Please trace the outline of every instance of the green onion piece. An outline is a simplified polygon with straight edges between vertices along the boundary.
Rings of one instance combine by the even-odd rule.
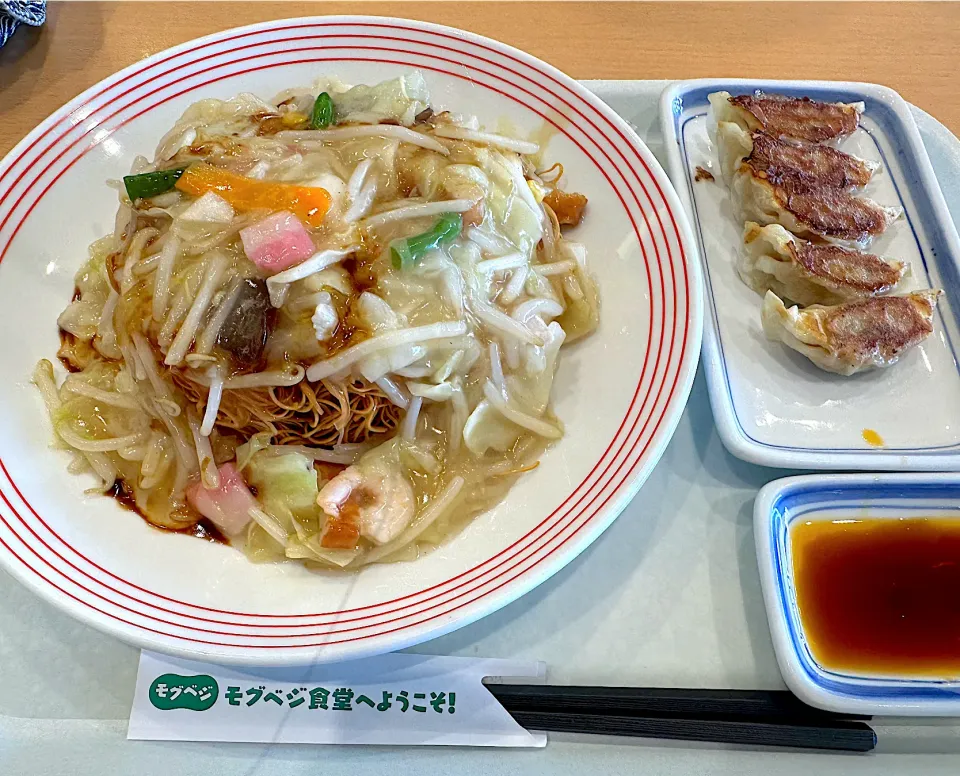
[[[178,168],[125,176],[123,179],[126,191],[131,201],[142,198],[149,198],[165,192],[173,188],[187,167]]]
[[[410,237],[393,241],[390,245],[393,265],[394,269],[408,269],[421,259],[430,251],[459,237],[462,227],[462,213],[447,213],[442,215],[433,227],[424,233]]]
[[[335,108],[332,99],[328,93],[322,92],[317,98],[314,104],[311,117],[310,124],[311,129],[325,129],[335,123]]]

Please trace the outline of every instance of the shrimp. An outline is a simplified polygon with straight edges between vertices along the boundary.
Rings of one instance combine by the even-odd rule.
[[[398,466],[386,457],[378,457],[349,467],[325,484],[318,495],[317,502],[328,518],[321,540],[321,546],[327,547],[340,546],[351,537],[361,536],[378,545],[386,544],[400,534],[412,522],[416,508],[413,488]],[[349,549],[355,547],[355,538]]]

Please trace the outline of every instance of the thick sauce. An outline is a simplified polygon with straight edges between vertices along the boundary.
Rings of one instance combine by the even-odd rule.
[[[793,566],[801,622],[814,658],[826,668],[864,675],[904,675],[960,678],[960,519],[930,518],[874,519],[802,522],[791,530]]]
[[[120,505],[134,512],[144,519],[147,524],[156,529],[172,533],[177,533],[189,535],[211,542],[223,544],[229,544],[229,540],[223,535],[215,525],[205,518],[200,518],[194,525],[178,530],[159,526],[149,520],[136,505],[134,494],[122,480],[118,479],[106,494],[115,498]]]

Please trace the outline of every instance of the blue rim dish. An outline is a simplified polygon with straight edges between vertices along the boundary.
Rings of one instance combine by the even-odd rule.
[[[882,678],[848,674],[824,668],[816,661],[804,636],[797,605],[790,553],[790,526],[799,520],[842,518],[855,511],[857,517],[895,517],[914,515],[960,517],[960,475],[887,474],[881,475],[802,475],[774,481],[760,490],[755,503],[754,526],[763,592],[776,654],[784,679],[792,691],[808,704],[839,712],[850,713],[940,716],[960,714],[960,681],[910,677]]]
[[[711,79],[676,83],[666,88],[661,98],[661,117],[671,177],[692,218],[701,255],[708,306],[702,346],[712,408],[721,440],[734,455],[757,464],[790,468],[827,469],[960,470],[960,441],[942,446],[876,449],[841,447],[789,447],[752,438],[746,431],[735,406],[713,290],[709,264],[704,257],[704,240],[692,190],[694,169],[687,153],[684,129],[691,120],[704,116],[709,108],[707,94],[720,90],[742,93],[759,89],[794,96],[805,96],[824,101],[865,102],[865,112],[892,148],[892,154],[885,152],[873,132],[867,131],[891,177],[922,261],[922,272],[929,286],[931,279],[930,264],[935,264],[943,288],[954,298],[960,289],[960,241],[908,105],[894,90],[877,85],[860,83]],[[944,321],[945,309],[942,305],[937,311],[938,327],[943,333],[960,374],[956,345],[949,333],[959,328],[956,321]],[[922,238],[916,222],[922,223]]]

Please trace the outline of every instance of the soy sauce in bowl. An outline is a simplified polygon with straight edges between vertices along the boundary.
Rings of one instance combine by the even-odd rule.
[[[907,676],[950,679],[960,678],[960,519],[910,517],[800,522],[791,527],[792,562],[797,603],[804,632],[813,657],[824,669],[865,676]]]

